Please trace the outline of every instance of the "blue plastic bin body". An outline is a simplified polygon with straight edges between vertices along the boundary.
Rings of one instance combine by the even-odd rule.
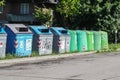
[[[57,53],[61,53],[70,52],[70,35],[67,29],[65,29],[61,27],[51,27],[50,29],[52,32],[54,36],[53,37],[53,51]]]
[[[33,33],[33,46],[32,47],[33,51],[40,53],[39,54],[39,55],[52,54],[52,47],[53,39],[53,35],[49,28],[48,28],[44,26],[29,26],[29,27]]]
[[[30,56],[32,52],[32,41],[33,35],[31,31],[30,30],[26,31],[22,30],[24,31],[20,31],[16,30],[19,26],[19,29],[21,27],[23,29],[27,29],[27,27],[21,24],[6,24],[5,27],[5,29],[8,35],[7,42],[7,46],[6,50],[7,48],[6,52],[9,53],[13,54],[17,56]]]

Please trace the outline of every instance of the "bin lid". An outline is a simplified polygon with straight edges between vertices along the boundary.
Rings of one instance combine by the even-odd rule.
[[[3,27],[0,26],[0,34],[6,34],[6,33]]]
[[[92,35],[93,35],[93,31],[86,31],[87,34]]]
[[[76,30],[77,34],[87,34],[87,32],[83,30]]]
[[[47,34],[45,35],[49,34],[53,34],[52,33],[49,28],[48,28],[44,26],[29,26],[31,30],[35,32],[35,34]]]
[[[106,34],[108,33],[104,31],[100,31],[101,34]]]
[[[52,27],[50,28],[54,35],[69,35],[69,34],[68,30],[61,27]]]
[[[101,35],[101,31],[93,31],[93,34],[96,35]]]
[[[28,27],[23,24],[5,24],[5,27],[9,27],[13,32],[18,34],[25,33],[32,33],[29,29]]]

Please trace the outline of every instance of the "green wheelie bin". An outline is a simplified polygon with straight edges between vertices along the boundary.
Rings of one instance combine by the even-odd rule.
[[[87,37],[87,43],[88,51],[90,51],[94,50],[94,41],[93,32],[91,31],[86,31]]]
[[[107,32],[101,31],[101,49],[108,49],[108,36]]]
[[[78,50],[78,51],[83,52],[83,51],[87,51],[87,39],[86,32],[84,31],[78,30],[77,33],[77,42],[78,46],[77,44]]]
[[[93,32],[94,38],[94,50],[101,50],[101,32],[99,31],[95,31]]]
[[[71,36],[70,43],[70,52],[78,51],[77,50],[77,35],[75,30],[69,30],[70,38]]]

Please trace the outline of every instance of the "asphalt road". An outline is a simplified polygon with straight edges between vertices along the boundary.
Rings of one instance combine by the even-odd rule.
[[[6,67],[0,68],[0,80],[120,80],[120,52],[115,52],[117,53],[113,53],[97,54],[93,54],[85,55],[74,57],[73,57],[62,59],[57,60],[53,61],[40,62],[31,64],[30,63],[26,64],[15,65],[13,66]]]

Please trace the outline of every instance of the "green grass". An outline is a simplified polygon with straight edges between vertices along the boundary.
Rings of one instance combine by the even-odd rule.
[[[33,52],[30,57],[34,57],[39,56],[39,53],[37,52]]]
[[[47,56],[50,55],[61,55],[73,53],[77,53],[79,51],[73,51],[75,52],[71,52],[59,53],[55,52],[51,54],[39,55],[39,53],[37,52],[31,52],[33,53],[29,56],[17,56],[13,54],[9,53],[8,52],[5,58],[0,58],[0,60],[1,60],[14,59],[19,58],[32,57]]]
[[[118,51],[118,50],[120,47],[120,43],[116,44],[109,44],[109,49],[105,49],[97,51],[97,53],[102,53],[109,52],[113,52]]]

